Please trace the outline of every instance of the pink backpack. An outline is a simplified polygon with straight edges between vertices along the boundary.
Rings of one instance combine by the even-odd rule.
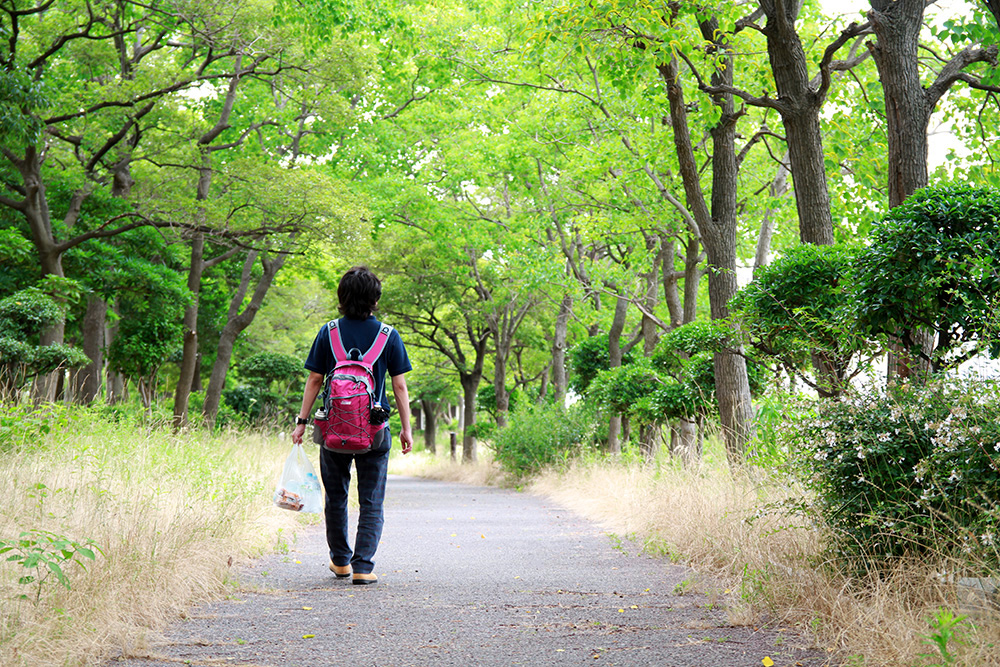
[[[373,367],[386,345],[393,328],[383,323],[373,343],[364,356],[355,348],[349,351],[345,350],[338,326],[338,320],[328,323],[331,346],[336,362],[333,370],[327,375],[323,409],[317,411],[315,422],[324,447],[336,452],[355,454],[363,454],[380,445],[387,426],[388,413],[380,404],[375,394],[376,384]]]

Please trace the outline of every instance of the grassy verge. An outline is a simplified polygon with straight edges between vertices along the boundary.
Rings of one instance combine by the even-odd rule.
[[[20,555],[21,559],[0,561],[0,665],[91,664],[106,656],[142,651],[148,637],[192,603],[223,594],[232,565],[287,540],[306,517],[274,509],[269,500],[286,454],[289,442],[258,435],[172,434],[169,430],[131,422],[111,423],[84,412],[47,415],[33,428],[10,429],[12,422],[40,420],[26,412],[21,416],[5,415],[7,429],[0,454],[0,487],[7,490],[0,516],[0,539],[11,548],[2,558]]]
[[[528,488],[602,524],[611,533],[632,538],[656,554],[689,564],[731,593],[726,605],[732,623],[740,625],[777,624],[796,628],[843,665],[922,667],[953,665],[976,667],[1000,665],[1000,611],[941,573],[961,572],[961,565],[941,559],[907,563],[886,574],[848,577],[824,555],[819,529],[800,512],[790,510],[803,496],[783,478],[759,474],[733,478],[726,467],[718,443],[710,443],[703,466],[697,471],[684,470],[668,462],[649,464],[625,458],[614,460],[597,457],[578,461],[566,469],[545,471]],[[504,478],[487,459],[465,470],[449,461],[424,454],[414,458],[405,473],[477,484],[493,483]]]

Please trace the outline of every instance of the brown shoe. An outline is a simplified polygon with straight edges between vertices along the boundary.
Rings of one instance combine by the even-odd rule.
[[[377,576],[372,573],[353,573],[353,585],[373,585],[377,583]]]
[[[351,570],[350,566],[342,566],[336,565],[331,561],[329,565],[329,569],[335,574],[337,578],[345,578],[351,575]]]

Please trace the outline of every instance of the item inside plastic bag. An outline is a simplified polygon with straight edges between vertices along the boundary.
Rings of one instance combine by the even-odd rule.
[[[310,513],[320,513],[323,509],[323,499],[319,480],[302,444],[295,444],[287,457],[281,479],[274,493],[273,502],[279,508]]]

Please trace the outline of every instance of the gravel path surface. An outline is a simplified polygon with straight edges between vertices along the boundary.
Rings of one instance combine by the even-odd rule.
[[[391,667],[453,665],[653,665],[669,667],[757,667],[772,659],[774,666],[829,666],[826,652],[804,649],[805,642],[788,629],[729,626],[723,606],[725,597],[684,592],[693,575],[692,570],[622,548],[596,525],[543,499],[512,491],[390,476],[386,502],[386,525],[377,559],[378,586],[356,586],[329,573],[323,526],[303,528],[288,554],[263,557],[238,573],[242,586],[229,600],[199,606],[166,633],[163,643],[152,647],[147,656],[112,661],[108,667],[238,666],[243,667],[311,667],[335,665]]]

